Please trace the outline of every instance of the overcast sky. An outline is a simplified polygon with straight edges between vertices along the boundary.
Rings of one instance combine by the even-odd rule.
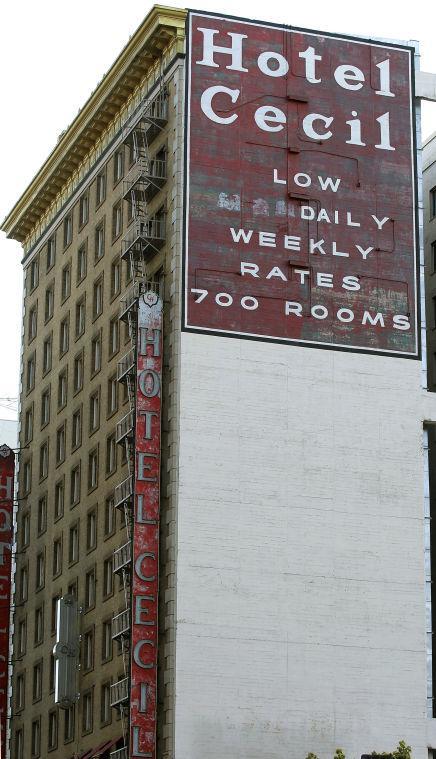
[[[2,2],[0,12],[0,60],[2,103],[0,134],[3,149],[0,194],[0,215],[2,220],[19,197],[56,143],[58,136],[70,123],[149,10],[151,5],[138,0],[77,0],[73,3],[63,3],[58,0],[17,0],[13,3]],[[386,38],[420,41],[422,70],[436,72],[436,11],[431,3],[401,3],[391,0],[312,0],[300,3],[271,0],[266,3],[255,0],[203,0],[200,9],[326,31]],[[2,370],[0,374],[0,398],[18,396],[18,386],[22,291],[21,246],[0,234],[0,311]],[[436,103],[423,105],[423,136],[436,132]],[[12,418],[13,414],[0,401],[0,418]]]

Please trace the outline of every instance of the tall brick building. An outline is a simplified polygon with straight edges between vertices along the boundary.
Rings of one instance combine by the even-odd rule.
[[[436,402],[427,390],[421,352],[417,276],[420,251],[415,198],[420,204],[411,103],[413,45],[341,38],[155,5],[3,223],[6,233],[24,244],[24,290],[19,476],[14,594],[10,744],[11,759],[128,759],[144,756],[161,759],[300,759],[311,751],[326,759],[340,746],[348,756],[391,750],[404,738],[420,759],[436,746],[433,692],[432,578],[428,446],[436,419]],[[65,600],[79,609],[67,633],[77,637],[69,699],[59,699],[59,612]]]

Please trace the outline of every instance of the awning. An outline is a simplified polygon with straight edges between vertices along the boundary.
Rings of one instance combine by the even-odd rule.
[[[122,736],[119,736],[113,739],[108,740],[103,743],[91,752],[88,759],[101,759],[108,750],[116,745],[122,738]]]
[[[93,755],[93,749],[89,749],[80,755],[79,759],[91,759]]]

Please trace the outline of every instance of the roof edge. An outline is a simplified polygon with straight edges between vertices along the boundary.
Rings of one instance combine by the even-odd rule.
[[[1,223],[1,229],[6,233],[8,237],[23,242],[23,237],[19,234],[15,235],[14,231],[29,210],[32,203],[38,196],[51,175],[59,168],[72,146],[76,144],[85,128],[111,91],[130,63],[141,50],[146,42],[161,29],[174,29],[176,36],[184,35],[185,21],[188,12],[183,8],[170,7],[156,4],[135,31],[110,68],[103,77],[63,134],[36,174],[13,207]]]

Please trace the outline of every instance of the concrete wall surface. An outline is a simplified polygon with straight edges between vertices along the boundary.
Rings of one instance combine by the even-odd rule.
[[[373,751],[391,751],[402,738],[412,746],[414,759],[427,759],[423,493],[424,474],[423,419],[436,418],[434,397],[420,389],[420,361],[183,333],[181,344],[181,396],[177,566],[177,590],[175,759],[303,759],[310,750],[327,759],[341,746],[348,759]]]

